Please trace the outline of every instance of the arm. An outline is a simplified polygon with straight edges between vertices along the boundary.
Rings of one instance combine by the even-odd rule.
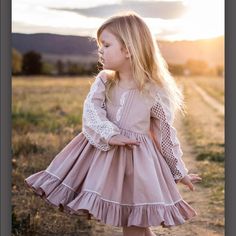
[[[176,183],[181,179],[188,174],[188,170],[185,165],[181,157],[182,157],[183,153],[177,136],[177,132],[173,125],[173,115],[171,112],[170,107],[167,100],[158,95],[157,96],[155,102],[151,109],[151,134],[158,148],[162,154],[166,161],[170,169],[174,179]]]
[[[89,92],[84,102],[82,121],[82,131],[85,136],[91,144],[100,149],[106,151],[112,148],[108,143],[111,137],[115,135],[120,134],[120,130],[117,126],[107,119],[106,113],[106,109],[104,105],[105,99],[105,86],[106,78],[104,78],[104,73],[100,72],[97,76],[94,82],[91,87]]]

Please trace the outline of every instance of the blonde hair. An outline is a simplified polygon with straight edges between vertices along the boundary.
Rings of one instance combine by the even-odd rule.
[[[184,111],[183,95],[180,89],[171,75],[168,69],[167,63],[166,63],[159,50],[158,46],[147,25],[139,15],[132,11],[120,13],[109,18],[101,25],[97,31],[97,42],[99,47],[101,45],[100,38],[101,33],[105,29],[114,35],[121,44],[121,45],[127,49],[131,56],[130,58],[132,67],[132,71],[134,79],[140,91],[145,92],[152,96],[150,90],[155,84],[164,91],[169,101],[170,107],[174,113],[177,110]],[[107,87],[106,96],[109,100],[109,91],[111,87],[118,82],[119,76],[117,71],[113,71],[107,82]]]

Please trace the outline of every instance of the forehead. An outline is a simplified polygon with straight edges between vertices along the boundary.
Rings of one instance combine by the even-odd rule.
[[[99,39],[99,41],[103,43],[104,42],[117,41],[116,37],[114,37],[116,36],[107,30],[105,28],[101,33]]]

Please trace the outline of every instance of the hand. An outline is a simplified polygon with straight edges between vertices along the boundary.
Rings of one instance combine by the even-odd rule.
[[[141,142],[134,139],[131,139],[123,135],[119,134],[117,135],[115,135],[111,137],[108,143],[108,144],[112,145],[127,146],[127,148],[133,149],[133,145],[139,146],[140,143]]]
[[[189,174],[185,176],[178,182],[182,182],[181,183],[188,186],[191,191],[194,191],[194,188],[193,183],[196,183],[201,181],[203,179],[197,175],[199,174]]]

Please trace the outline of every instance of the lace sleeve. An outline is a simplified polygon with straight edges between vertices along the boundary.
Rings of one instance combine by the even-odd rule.
[[[167,101],[163,100],[159,95],[156,95],[156,99],[154,104],[151,109],[151,133],[154,138],[154,140],[157,144],[158,148],[161,152],[166,161],[170,169],[174,179],[176,183],[177,182],[184,177],[188,173],[188,169],[186,168],[184,163],[181,157],[182,157],[183,153],[177,136],[177,132],[173,125],[174,118]]]
[[[105,83],[101,77],[97,76],[94,82],[91,87],[89,92],[84,102],[83,110],[82,123],[82,131],[85,136],[91,144],[100,149],[106,151],[112,148],[108,143],[111,137],[117,134],[120,134],[120,130],[117,126],[107,119],[106,113],[105,98]]]

